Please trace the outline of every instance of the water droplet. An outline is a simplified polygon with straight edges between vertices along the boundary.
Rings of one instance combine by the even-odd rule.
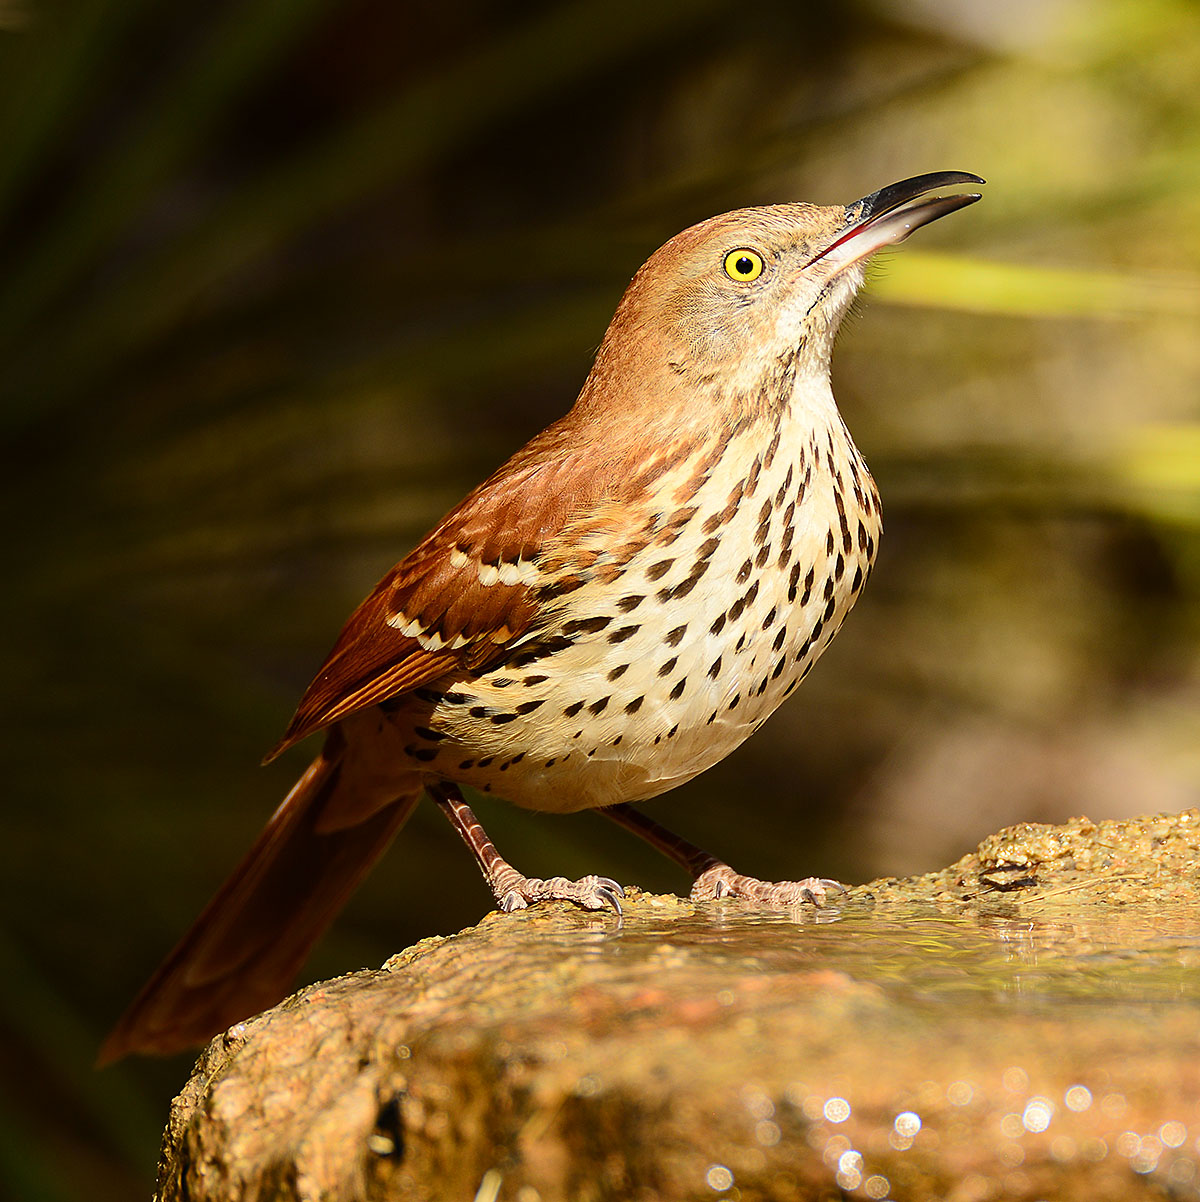
[[[846,1099],[839,1097],[831,1097],[825,1103],[823,1109],[823,1115],[826,1120],[833,1123],[840,1123],[845,1121],[850,1117],[851,1107]]]
[[[895,1132],[902,1137],[911,1139],[921,1130],[922,1120],[916,1112],[906,1111],[897,1115],[893,1124]]]

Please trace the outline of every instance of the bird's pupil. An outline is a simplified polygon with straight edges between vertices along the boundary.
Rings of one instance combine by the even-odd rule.
[[[742,256],[736,262],[735,266],[739,273],[745,275],[751,273],[754,265],[751,259],[746,256]]]

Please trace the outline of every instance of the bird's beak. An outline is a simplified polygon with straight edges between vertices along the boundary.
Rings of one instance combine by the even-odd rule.
[[[949,171],[924,174],[889,185],[845,207],[846,223],[833,242],[813,258],[809,264],[825,258],[839,271],[860,261],[884,246],[901,242],[918,228],[981,199],[981,194],[975,193],[920,198],[931,191],[959,184],[984,184],[984,179],[971,173]]]

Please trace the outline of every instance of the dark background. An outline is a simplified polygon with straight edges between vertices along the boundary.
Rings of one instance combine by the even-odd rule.
[[[1200,14],[1185,1],[850,0],[830,6],[741,0],[602,0],[514,5],[480,0],[258,0],[190,5],[25,2],[0,4],[0,412],[5,429],[3,508],[11,568],[3,590],[6,793],[0,866],[0,1195],[45,1200],[145,1196],[160,1127],[189,1062],[134,1062],[94,1075],[89,1064],[104,1031],[243,851],[312,751],[305,746],[264,771],[256,767],[355,602],[463,492],[572,401],[623,285],[652,248],[683,226],[727,208],[792,198],[837,204],[923,170],[968,169],[989,178],[986,199],[888,256],[838,348],[834,387],[883,492],[887,529],[873,581],[840,638],[796,697],[747,747],[651,811],[759,876],[832,875],[851,881],[940,867],[999,825],[1183,808],[1196,800],[1200,487]],[[474,922],[492,903],[459,841],[426,806],[314,956],[307,979],[379,962],[414,939]],[[685,889],[680,873],[596,816],[531,816],[489,801],[479,811],[501,848],[530,874],[602,872],[655,889]]]

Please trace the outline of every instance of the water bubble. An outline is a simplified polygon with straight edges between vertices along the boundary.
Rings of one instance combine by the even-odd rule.
[[[1172,1120],[1163,1124],[1159,1130],[1158,1135],[1164,1145],[1173,1148],[1178,1148],[1185,1142],[1187,1135],[1187,1128],[1183,1123],[1176,1120]]]
[[[1010,1112],[1002,1117],[999,1124],[1002,1135],[1011,1140],[1019,1139],[1024,1133],[1024,1126],[1020,1115]]]
[[[842,1123],[850,1117],[851,1107],[847,1100],[841,1097],[831,1097],[825,1103],[823,1109],[823,1115],[826,1120],[833,1123]]]
[[[1021,1121],[1025,1130],[1031,1133],[1041,1133],[1047,1129],[1055,1112],[1055,1105],[1050,1099],[1038,1096],[1031,1099],[1026,1105],[1021,1117]]]
[[[772,1121],[764,1120],[757,1123],[755,1127],[755,1138],[760,1145],[767,1146],[776,1146],[781,1140],[781,1131],[778,1125]]]
[[[1064,1096],[1064,1102],[1068,1109],[1074,1112],[1081,1112],[1087,1110],[1092,1105],[1092,1094],[1088,1088],[1080,1084],[1075,1084],[1067,1089]]]
[[[718,1164],[712,1164],[705,1173],[705,1180],[710,1189],[716,1192],[723,1192],[731,1188],[735,1179],[728,1167]]]
[[[1141,1136],[1136,1132],[1128,1130],[1117,1136],[1114,1145],[1117,1153],[1127,1158],[1131,1158],[1137,1154],[1141,1145]]]
[[[836,1180],[840,1188],[844,1190],[853,1190],[858,1189],[862,1182],[863,1159],[861,1153],[852,1149],[843,1153],[839,1158],[837,1163]]]
[[[953,1106],[964,1106],[970,1103],[974,1094],[974,1087],[969,1081],[961,1080],[950,1083],[946,1090],[946,1097]]]
[[[916,1112],[906,1111],[897,1115],[893,1124],[895,1132],[902,1137],[912,1139],[921,1130],[922,1120]]]
[[[1002,1077],[1002,1085],[1011,1092],[1020,1093],[1027,1091],[1030,1083],[1028,1074],[1024,1069],[1018,1066],[1012,1066],[1004,1070]]]
[[[890,1191],[890,1181],[883,1175],[872,1175],[864,1181],[862,1188],[867,1197],[874,1200],[884,1199]]]

